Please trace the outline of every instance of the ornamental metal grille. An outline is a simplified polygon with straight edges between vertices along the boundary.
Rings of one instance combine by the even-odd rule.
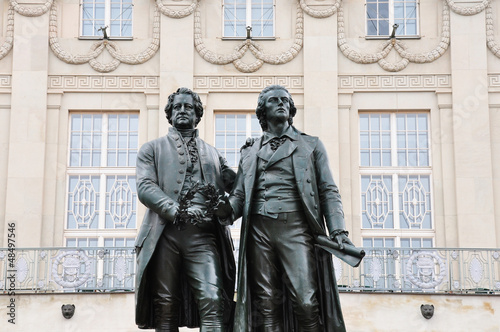
[[[446,294],[500,294],[500,249],[448,248],[387,248],[365,247],[366,255],[359,268],[353,268],[333,256],[335,275],[340,291],[349,292],[372,292]],[[0,292],[5,292],[15,288],[16,294],[29,293],[106,292],[133,291],[135,287],[135,253],[132,247],[80,247],[78,248],[18,248],[14,250],[0,247]],[[130,246],[132,239],[115,239],[107,242],[109,246],[125,243]]]

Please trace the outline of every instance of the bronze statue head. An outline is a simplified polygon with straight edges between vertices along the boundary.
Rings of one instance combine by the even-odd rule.
[[[422,304],[420,308],[421,308],[421,312],[424,318],[429,319],[433,317],[434,311],[434,305],[430,304]]]
[[[73,304],[63,304],[61,308],[63,317],[67,319],[69,319],[73,317],[75,310],[75,305]]]
[[[165,111],[168,122],[173,126],[172,119],[172,112],[174,104],[174,100],[176,96],[183,95],[188,95],[192,97],[194,105],[193,104],[196,114],[195,128],[202,118],[204,112],[202,103],[199,95],[195,92],[185,87],[177,88],[177,91],[173,93],[168,97],[168,101],[165,107]]]
[[[266,111],[265,104],[267,95],[273,92],[273,91],[280,90],[284,91],[288,94],[289,98],[290,108],[290,115],[287,122],[291,125],[293,124],[293,118],[296,114],[297,110],[295,106],[292,98],[290,94],[286,88],[282,86],[278,85],[272,85],[263,89],[259,95],[258,100],[258,105],[256,109],[256,114],[260,124],[263,131],[266,131],[268,128],[266,117]]]

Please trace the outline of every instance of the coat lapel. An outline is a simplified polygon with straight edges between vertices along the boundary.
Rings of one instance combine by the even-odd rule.
[[[266,164],[266,169],[274,164],[279,161],[289,156],[294,152],[297,147],[295,143],[288,139],[277,149],[268,161],[267,166]]]

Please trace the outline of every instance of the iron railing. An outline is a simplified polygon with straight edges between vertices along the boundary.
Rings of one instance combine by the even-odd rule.
[[[444,249],[440,248],[420,249],[396,248],[365,248],[366,254],[359,268],[353,268],[334,257],[335,272],[340,291],[352,292],[385,292],[453,294],[500,294],[500,249]],[[133,291],[135,286],[135,253],[134,248],[126,247],[117,248],[97,247],[95,248],[54,248],[0,249],[0,293],[7,293],[13,291],[17,293],[70,292],[102,292]]]

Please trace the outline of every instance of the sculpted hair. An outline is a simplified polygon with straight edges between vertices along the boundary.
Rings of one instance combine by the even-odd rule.
[[[259,121],[261,127],[263,131],[266,131],[268,128],[266,120],[265,106],[264,108],[265,102],[264,97],[266,93],[275,90],[281,90],[285,91],[288,95],[290,102],[290,116],[288,122],[291,126],[293,123],[293,118],[296,114],[297,110],[292,99],[291,95],[285,87],[280,85],[270,85],[262,90],[258,98],[258,105],[256,109],[256,115]]]
[[[168,122],[172,125],[171,117],[172,115],[173,103],[175,96],[179,95],[184,94],[192,96],[194,104],[196,115],[196,121],[195,126],[199,123],[203,115],[203,106],[199,95],[195,92],[185,87],[177,88],[177,91],[173,93],[168,97],[168,101],[165,107],[165,111]]]

